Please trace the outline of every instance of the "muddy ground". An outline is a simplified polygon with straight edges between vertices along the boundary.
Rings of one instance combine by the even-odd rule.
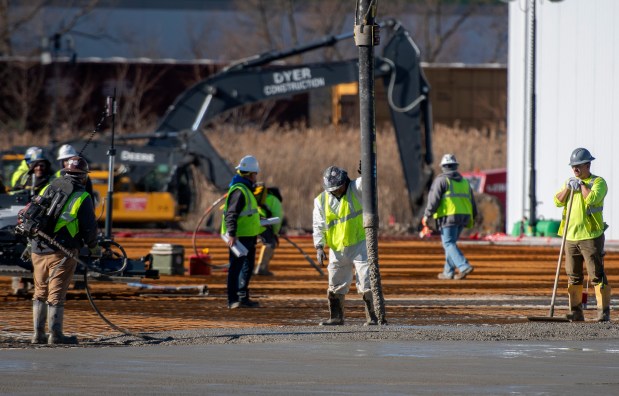
[[[346,300],[346,325],[333,328],[317,326],[318,322],[327,317],[326,290],[327,282],[290,243],[283,240],[271,264],[274,276],[256,276],[251,280],[252,297],[261,303],[259,309],[227,309],[225,293],[227,251],[219,237],[201,236],[195,241],[198,249],[208,248],[213,266],[209,275],[162,276],[158,279],[131,279],[131,283],[89,282],[96,305],[106,318],[126,334],[113,329],[94,312],[83,290],[70,290],[66,306],[65,333],[78,335],[81,346],[169,344],[182,345],[257,342],[294,342],[300,340],[552,340],[619,339],[619,326],[612,323],[595,323],[595,297],[591,286],[585,323],[531,322],[529,317],[548,317],[559,250],[558,241],[543,239],[499,244],[485,241],[464,241],[460,246],[476,270],[462,281],[436,279],[444,258],[439,240],[385,239],[379,241],[379,262],[385,305],[386,326],[363,326],[365,319],[362,300],[353,287]],[[13,296],[10,277],[0,277],[0,347],[28,348],[32,325],[30,295]],[[169,243],[185,246],[184,265],[189,268],[189,256],[193,254],[191,235],[181,234],[172,236],[148,235],[127,235],[115,239],[125,247],[129,257],[136,258],[147,254],[155,243]],[[567,311],[566,279],[562,271],[553,317],[563,317]],[[606,258],[607,275],[612,286],[619,283],[619,252],[609,251]],[[290,239],[314,257],[310,240],[304,236]]]

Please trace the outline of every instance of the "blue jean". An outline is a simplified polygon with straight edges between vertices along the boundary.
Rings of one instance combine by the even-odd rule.
[[[237,257],[229,248],[229,259],[230,265],[228,270],[227,283],[227,295],[229,304],[247,299],[249,298],[249,285],[255,265],[256,237],[239,237],[238,240],[247,248],[248,252],[247,256]]]
[[[445,262],[443,272],[446,275],[454,275],[456,268],[461,272],[470,267],[471,266],[458,247],[456,243],[464,227],[462,226],[449,226],[441,228],[441,237],[442,243],[445,253]]]

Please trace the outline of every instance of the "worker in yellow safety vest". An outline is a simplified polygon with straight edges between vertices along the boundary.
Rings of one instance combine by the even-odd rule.
[[[329,280],[327,296],[330,316],[328,320],[322,321],[319,325],[344,325],[344,301],[353,280],[353,273],[356,273],[356,290],[362,297],[365,303],[366,319],[366,325],[377,325],[377,319],[374,308],[372,294],[370,287],[369,268],[365,232],[363,225],[362,190],[361,177],[351,181],[345,170],[335,166],[329,166],[323,174],[323,185],[324,191],[314,199],[313,218],[313,240],[317,253],[317,260],[322,266],[327,259],[325,249],[329,248],[328,276]]]
[[[566,317],[572,321],[584,321],[582,302],[583,283],[584,279],[583,264],[586,264],[587,272],[595,289],[598,313],[597,319],[600,323],[610,321],[610,308],[611,288],[606,277],[603,262],[605,239],[604,233],[607,227],[602,215],[604,199],[608,191],[606,181],[601,177],[591,174],[590,170],[591,162],[595,159],[586,148],[576,148],[570,156],[570,163],[574,176],[568,179],[554,198],[555,205],[563,208],[562,220],[558,231],[561,236],[565,235],[566,242],[565,249],[566,253],[565,270],[568,277],[568,291],[570,312]],[[570,196],[572,196],[571,210],[569,214],[569,221],[566,228],[567,210]]]
[[[275,253],[275,249],[279,246],[279,240],[278,236],[282,226],[284,213],[282,204],[283,199],[279,190],[277,187],[267,187],[260,185],[254,190],[254,194],[258,203],[260,216],[265,219],[273,219],[274,223],[270,224],[264,226],[264,230],[259,236],[262,246],[258,257],[258,261],[255,267],[254,274],[264,276],[272,276],[273,274],[269,269],[270,262]]]
[[[223,211],[221,229],[221,234],[227,242],[229,249],[229,260],[230,264],[227,279],[227,286],[228,308],[232,309],[241,308],[255,308],[259,306],[259,302],[250,299],[249,285],[254,268],[257,236],[265,229],[260,224],[260,216],[258,210],[258,204],[253,193],[254,186],[257,181],[257,175],[260,170],[258,160],[254,157],[249,155],[242,158],[236,168],[236,174],[231,181]]]
[[[34,334],[32,340],[33,344],[72,344],[77,342],[77,338],[64,336],[63,329],[64,308],[67,292],[72,280],[77,264],[76,260],[68,256],[56,246],[45,240],[34,237],[30,241],[32,247],[31,254],[34,278],[33,313]],[[73,191],[64,205],[61,213],[50,236],[57,244],[61,245],[75,257],[84,245],[91,249],[93,255],[100,255],[100,248],[97,242],[97,226],[92,199],[84,188],[89,168],[87,163],[82,157],[71,157],[63,171],[63,179],[70,182],[73,186]],[[49,188],[64,181],[57,178],[40,193],[42,194]],[[45,328],[46,318],[48,323],[49,337],[45,333]]]
[[[472,190],[468,182],[458,171],[459,164],[454,154],[445,154],[440,162],[442,173],[435,178],[428,194],[427,203],[422,220],[422,225],[427,228],[427,221],[430,216],[434,218],[440,235],[445,254],[445,263],[442,272],[438,274],[438,279],[447,280],[460,280],[466,278],[474,269],[458,247],[457,242],[464,228],[471,228],[477,215],[477,210]]]

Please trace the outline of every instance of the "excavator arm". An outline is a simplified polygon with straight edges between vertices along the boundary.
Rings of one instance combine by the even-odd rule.
[[[326,46],[331,46],[343,39],[352,38],[352,33],[338,36],[329,36],[319,41],[281,52],[270,52],[237,62],[219,73],[196,84],[179,96],[168,109],[157,127],[155,136],[150,139],[148,144],[156,146],[173,146],[185,143],[187,147],[200,148],[202,160],[205,165],[204,173],[217,188],[225,189],[232,174],[232,169],[216,152],[201,131],[201,126],[214,117],[234,108],[265,100],[283,97],[344,83],[359,81],[358,60],[281,66],[268,64],[274,61]],[[397,21],[390,20],[381,25],[388,27],[391,33],[382,55],[376,57],[375,78],[382,78],[387,89],[387,98],[397,138],[398,147],[412,211],[415,218],[419,218],[418,210],[421,205],[432,178],[430,166],[433,161],[431,143],[432,118],[429,97],[430,88],[421,69],[419,50],[408,33]]]

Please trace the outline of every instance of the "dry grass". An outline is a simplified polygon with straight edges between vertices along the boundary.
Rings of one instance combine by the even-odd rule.
[[[222,156],[232,164],[236,164],[243,155],[251,154],[258,158],[261,168],[259,179],[269,186],[278,186],[283,193],[288,229],[311,229],[312,209],[313,198],[321,192],[321,174],[330,164],[346,168],[352,178],[358,177],[357,170],[360,158],[360,131],[349,127],[330,126],[322,128],[288,129],[274,128],[264,131],[223,127],[215,131],[209,131],[207,136]],[[436,125],[433,136],[434,163],[435,173],[440,172],[438,164],[442,155],[447,152],[455,153],[460,163],[460,171],[506,167],[506,135],[502,132],[492,131],[464,130]],[[377,130],[378,195],[381,230],[395,229],[404,230],[411,226],[412,217],[393,129],[389,126]]]
[[[235,165],[243,155],[252,154],[258,158],[261,168],[260,178],[266,185],[279,187],[284,198],[284,206],[289,230],[311,230],[313,198],[321,192],[322,173],[328,166],[335,165],[347,169],[351,178],[356,178],[360,159],[360,133],[358,129],[345,126],[330,126],[319,128],[280,128],[274,127],[264,131],[223,125],[215,131],[208,131],[207,136],[217,150],[230,164]],[[393,129],[390,125],[377,129],[378,197],[380,226],[381,232],[391,233],[405,231],[414,225],[401,165]],[[436,124],[433,132],[434,174],[440,173],[439,161],[444,153],[455,153],[460,163],[460,171],[506,167],[506,134],[500,131],[465,130]],[[30,133],[0,135],[1,148],[16,145],[29,146],[35,139],[43,145],[48,138],[43,139]],[[207,201],[202,207],[208,207],[220,194],[205,187],[202,196]],[[62,140],[68,138],[68,132],[61,130],[58,137]],[[188,219],[187,225],[195,219]]]

